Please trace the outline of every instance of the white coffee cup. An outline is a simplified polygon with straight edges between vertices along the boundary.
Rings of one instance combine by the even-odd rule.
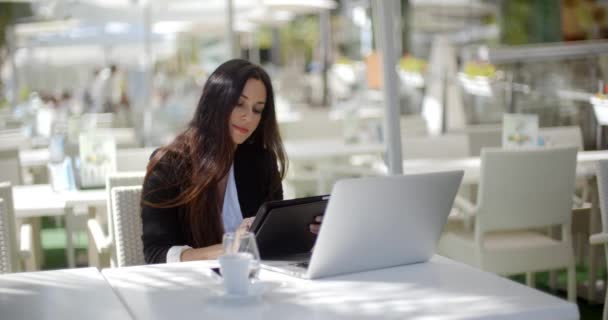
[[[250,282],[249,277],[249,272],[252,255],[244,252],[237,253],[225,254],[219,257],[219,262],[225,290],[226,294],[241,295],[246,295],[248,294]]]

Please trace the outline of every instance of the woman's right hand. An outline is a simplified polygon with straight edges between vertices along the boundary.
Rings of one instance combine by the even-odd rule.
[[[236,233],[241,233],[248,232],[250,229],[255,217],[244,218],[243,220],[237,229]]]

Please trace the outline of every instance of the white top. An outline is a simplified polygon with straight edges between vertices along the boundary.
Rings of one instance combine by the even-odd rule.
[[[227,184],[225,192],[222,213],[222,218],[225,232],[234,232],[239,226],[243,220],[242,212],[240,207],[234,174],[234,165],[232,164],[229,171],[228,176]]]
[[[226,190],[224,196],[222,215],[222,219],[225,232],[235,232],[243,220],[242,212],[240,207],[234,174],[234,165],[232,164],[229,171],[228,176]],[[167,263],[180,262],[181,253],[185,250],[191,248],[190,246],[172,246],[167,253],[166,260]]]
[[[121,302],[110,286],[96,268],[84,268],[82,269],[69,269],[39,272],[17,273],[0,275],[0,318],[5,319],[85,319],[89,320],[102,319],[120,320],[125,319],[132,319],[127,309]]]
[[[214,262],[202,261],[108,269],[104,269],[102,273],[132,313],[135,319],[191,319],[200,318],[202,314],[211,319],[426,319],[529,319],[542,320],[579,319],[577,305],[504,278],[494,275],[436,255],[429,262],[310,281],[298,279],[262,269],[259,276],[263,281],[276,283],[280,286],[258,298],[248,299],[233,299],[222,296],[222,290],[214,273],[208,269]]]

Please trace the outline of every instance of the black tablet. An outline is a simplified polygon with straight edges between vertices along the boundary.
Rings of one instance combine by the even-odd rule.
[[[309,231],[309,224],[311,224],[316,216],[323,215],[329,199],[329,195],[265,202],[258,211],[250,230],[255,234],[261,258],[265,260],[274,259],[281,259],[281,257],[297,254],[309,253],[315,241],[316,236]]]

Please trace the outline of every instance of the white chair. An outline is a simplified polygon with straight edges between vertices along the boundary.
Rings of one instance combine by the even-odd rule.
[[[141,208],[140,204],[142,191],[142,186],[131,186],[129,187],[116,187],[111,190],[113,221],[115,233],[117,262],[118,267],[145,264],[142,237],[143,230],[141,218]]]
[[[0,130],[0,149],[10,149],[14,148],[19,149],[30,148],[30,139],[24,134],[23,130],[19,129],[6,129],[4,130]]]
[[[528,285],[533,285],[533,272],[566,268],[568,272],[568,299],[574,302],[576,298],[575,267],[571,236],[571,215],[577,152],[575,148],[548,148],[525,150],[497,150],[487,149],[482,152],[481,173],[477,206],[459,197],[455,203],[464,213],[466,217],[474,219],[474,231],[470,231],[465,228],[451,228],[445,231],[438,247],[438,253],[488,271],[504,275],[526,273]],[[556,226],[561,226],[561,240],[557,240],[537,230]]]
[[[469,156],[480,157],[482,148],[492,148],[501,147],[502,143],[502,125],[476,125],[474,126],[469,126],[459,132],[466,134],[468,139],[469,147]]]
[[[12,253],[15,251],[15,246],[16,238],[13,233],[14,230],[11,230],[11,222],[7,215],[7,210],[5,205],[4,200],[0,199],[0,274],[7,273],[15,272],[18,268],[18,264]]]
[[[37,268],[32,248],[33,238],[32,226],[29,224],[22,224],[17,234],[16,221],[14,215],[13,199],[11,183],[4,182],[0,184],[0,274],[22,271],[32,271]]]
[[[113,202],[111,194],[111,190],[116,187],[133,186],[142,186],[146,172],[128,172],[114,173],[107,176],[106,183],[106,190],[108,194],[107,201],[107,214],[104,220],[102,216],[89,219],[87,225],[94,248],[98,257],[89,257],[96,259],[92,264],[100,267],[117,266],[117,256],[113,246],[115,240],[113,226]],[[107,232],[104,232],[102,225],[107,225]]]
[[[596,250],[589,247],[588,239],[591,232],[589,222],[591,211],[591,192],[595,192],[593,186],[596,182],[588,177],[582,177],[576,179],[576,193],[574,197],[573,219],[572,224],[573,241],[576,255],[578,261],[584,261],[588,257],[595,256],[589,252]],[[563,126],[559,127],[551,127],[539,128],[538,136],[546,146],[576,147],[580,152],[584,149],[583,138],[580,126]],[[597,261],[590,261],[588,265],[590,268],[590,273],[597,269]],[[592,299],[594,290],[590,286],[587,291],[587,298]],[[591,281],[595,277],[590,277]]]
[[[150,157],[152,153],[156,148],[154,147],[150,147],[146,148],[136,148],[116,149],[116,172],[126,172],[145,171]]]
[[[539,128],[538,135],[543,141],[546,146],[566,146],[575,147],[579,150],[583,150],[583,141],[582,134],[581,130],[579,126],[565,126],[561,127],[551,127]]]
[[[327,110],[305,108],[299,110],[300,116],[299,120],[280,123],[279,127],[283,141],[288,142],[301,141],[305,140],[318,141],[325,139],[335,139],[340,140],[344,139],[344,121],[341,119],[331,119],[330,114]],[[326,164],[327,160],[319,161],[297,161],[291,160],[287,174],[284,183],[286,185],[285,192],[296,197],[302,197],[317,194],[318,176],[318,167],[322,164]]]
[[[425,136],[428,134],[428,130],[426,121],[423,117],[418,114],[413,115],[402,115],[400,118],[400,126],[401,132],[403,136]]]
[[[605,256],[608,265],[608,161],[604,160],[602,161],[598,161],[597,166],[597,177],[599,200],[601,211],[602,228],[601,233],[591,235],[589,240],[592,245],[604,244]],[[603,316],[603,320],[608,320],[608,289],[605,296]],[[594,288],[595,288],[594,284],[589,284]]]
[[[94,131],[100,134],[112,136],[116,144],[116,149],[127,148],[134,148],[139,146],[138,138],[136,132],[134,128],[103,128],[101,129],[97,129]]]
[[[286,123],[280,123],[279,127],[283,141],[302,140],[307,140],[337,138],[342,139],[344,134],[343,125],[343,120],[331,120],[329,114],[326,110],[301,110],[301,117],[298,121],[294,121]]]
[[[9,149],[0,149],[0,181],[9,181],[13,185],[19,185],[23,184],[23,180],[21,172],[21,166],[19,156],[19,150],[16,148],[11,148]]]

